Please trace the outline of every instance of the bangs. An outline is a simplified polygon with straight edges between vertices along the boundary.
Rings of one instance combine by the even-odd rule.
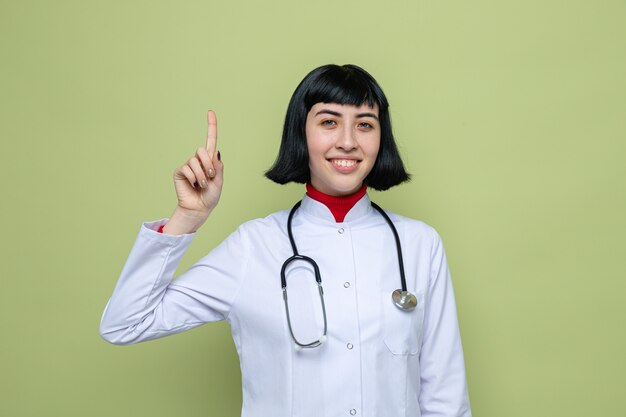
[[[310,85],[304,97],[304,103],[308,111],[314,105],[321,102],[353,105],[358,106],[362,105],[366,103],[372,109],[376,103],[381,108],[386,108],[387,104],[383,94],[377,91],[376,84],[372,77],[366,72],[360,68],[348,65],[342,67],[336,66],[330,66],[320,73],[310,81]]]

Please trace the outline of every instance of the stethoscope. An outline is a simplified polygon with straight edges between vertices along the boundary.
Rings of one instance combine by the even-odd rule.
[[[301,206],[301,200],[294,205],[289,214],[287,224],[287,229],[288,235],[294,254],[285,261],[281,269],[281,281],[286,314],[289,330],[297,351],[306,348],[314,348],[319,346],[327,341],[327,318],[324,300],[322,282],[319,267],[313,259],[307,256],[299,254],[293,237],[292,226],[292,220],[296,210]],[[319,339],[309,343],[302,343],[298,341],[294,334],[290,318],[288,303],[287,288],[285,272],[288,265],[295,261],[303,261],[310,264],[313,268],[315,277],[318,287],[322,307],[324,327],[323,334]],[[386,221],[391,229],[395,239],[398,258],[401,282],[401,289],[396,289],[392,294],[392,299],[395,306],[404,311],[411,311],[415,309],[417,302],[415,295],[407,291],[400,240],[396,229],[388,215],[375,203],[371,202],[372,207],[378,211]]]

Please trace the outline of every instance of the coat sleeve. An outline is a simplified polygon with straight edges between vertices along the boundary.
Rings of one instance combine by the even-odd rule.
[[[466,381],[464,361],[452,283],[444,249],[440,237],[435,233],[431,257],[431,274],[426,308],[425,312],[422,347],[420,355],[421,373],[421,388],[419,399],[422,417],[471,417],[471,413]]]
[[[114,344],[130,344],[175,334],[198,326],[204,323],[226,319],[236,295],[241,287],[247,264],[249,248],[244,232],[239,228],[217,247],[173,281],[173,277],[182,257],[196,234],[173,236],[156,232],[167,219],[157,221],[144,223],[141,228],[102,317],[100,325],[100,335],[107,341]]]

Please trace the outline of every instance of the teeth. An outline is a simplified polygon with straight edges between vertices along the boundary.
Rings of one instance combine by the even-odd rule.
[[[353,160],[333,160],[333,163],[338,166],[341,167],[351,167],[355,165],[357,161]]]

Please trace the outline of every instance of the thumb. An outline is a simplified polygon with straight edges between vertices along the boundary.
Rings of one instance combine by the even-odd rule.
[[[224,167],[222,160],[221,152],[218,150],[215,154],[215,155],[212,162],[216,170],[216,175],[214,179],[219,179],[217,180],[223,181]]]

